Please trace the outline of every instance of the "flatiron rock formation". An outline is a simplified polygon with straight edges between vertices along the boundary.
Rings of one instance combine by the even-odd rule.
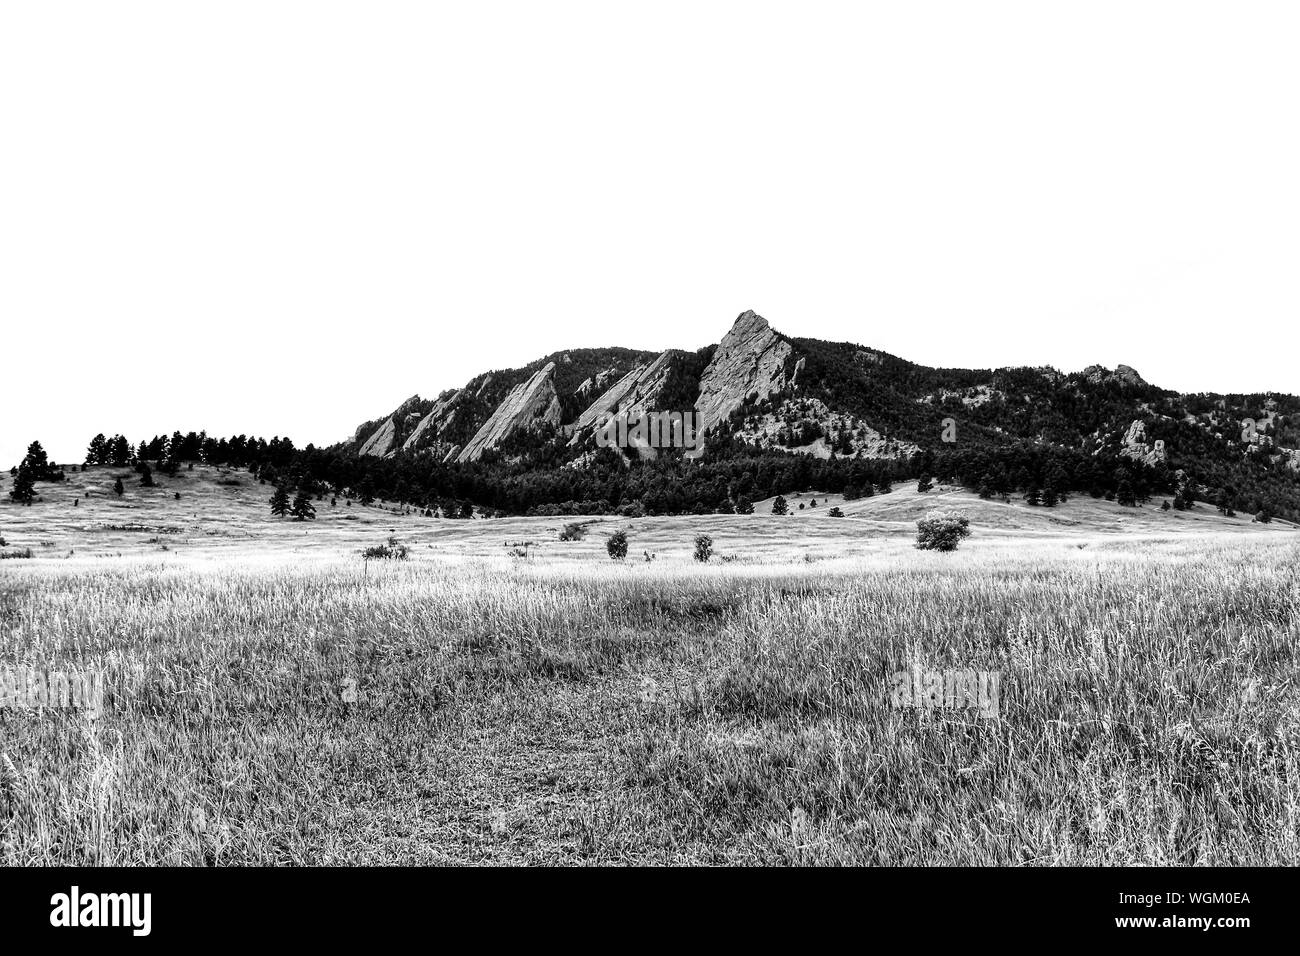
[[[551,362],[535,373],[524,383],[515,387],[486,422],[460,452],[456,459],[461,462],[477,460],[485,451],[496,448],[506,437],[521,429],[534,427],[542,422],[557,426],[561,424],[561,409],[553,378],[555,363]]]
[[[772,329],[764,318],[749,310],[740,315],[719,345],[700,382],[700,393],[695,405],[698,415],[697,428],[707,431],[744,405],[760,401],[795,384],[800,366],[798,362],[788,369],[793,352],[791,344]]]

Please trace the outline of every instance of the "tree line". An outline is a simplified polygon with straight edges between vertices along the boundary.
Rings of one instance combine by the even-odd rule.
[[[794,491],[819,490],[852,499],[889,490],[895,482],[918,478],[962,485],[987,498],[1024,495],[1033,503],[1053,504],[1067,494],[1087,494],[1133,507],[1158,495],[1170,497],[1176,509],[1207,501],[1225,514],[1241,512],[1300,521],[1299,481],[1261,453],[1248,473],[1185,457],[1151,465],[1103,449],[1091,451],[1022,440],[1004,445],[947,446],[903,459],[817,458],[753,446],[725,435],[710,442],[707,457],[692,461],[669,449],[652,460],[625,461],[615,449],[599,449],[580,467],[563,467],[549,444],[518,450],[510,457],[492,453],[475,462],[440,462],[431,456],[400,454],[391,458],[360,457],[340,448],[297,447],[288,437],[212,437],[203,432],[176,433],[131,443],[123,435],[96,435],[88,445],[85,464],[153,468],[167,475],[193,462],[247,471],[266,484],[294,491],[306,504],[327,494],[371,503],[378,499],[462,519],[477,511],[487,515],[677,514],[750,511],[754,501]],[[51,465],[39,442],[33,442],[20,466],[9,498],[28,504],[36,482],[63,480],[64,468]],[[309,516],[291,500],[285,513],[305,521]],[[1193,467],[1210,481],[1194,478]]]

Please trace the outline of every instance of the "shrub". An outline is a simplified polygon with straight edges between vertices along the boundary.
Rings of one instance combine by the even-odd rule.
[[[586,526],[578,523],[571,523],[565,525],[559,536],[559,540],[563,542],[576,541],[580,541],[586,536],[587,532]]]
[[[696,535],[694,543],[694,557],[696,561],[703,562],[707,562],[711,557],[713,553],[713,543],[712,539],[709,535],[701,533]]]
[[[362,555],[365,560],[407,560],[409,555],[409,547],[393,538],[389,538],[386,544],[371,547],[363,550]]]
[[[933,511],[917,522],[917,548],[922,550],[953,551],[957,549],[959,542],[970,534],[968,517],[956,512],[948,511]]]
[[[843,517],[844,515],[842,511],[838,506],[833,506],[828,513],[830,517]]]
[[[615,560],[622,560],[626,557],[628,549],[628,542],[626,532],[622,530],[617,530],[609,538],[607,542],[607,550],[611,558]]]

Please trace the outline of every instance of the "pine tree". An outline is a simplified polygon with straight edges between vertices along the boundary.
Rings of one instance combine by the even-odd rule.
[[[305,487],[300,487],[294,500],[290,513],[294,519],[300,521],[314,519],[316,515],[309,495]]]
[[[1059,499],[1055,487],[1049,484],[1044,490],[1042,496],[1042,505],[1049,508],[1055,507]]]
[[[88,447],[85,462],[86,464],[101,465],[106,464],[109,456],[108,443],[104,434],[99,432],[91,441]]]
[[[29,446],[23,463],[31,473],[33,480],[47,480],[50,469],[47,455],[39,441],[33,441]]]
[[[925,493],[929,491],[933,488],[933,483],[931,477],[927,474],[922,474],[918,482],[917,491],[920,493]]]
[[[125,491],[124,486],[120,477],[116,477],[114,485],[114,492],[119,497],[123,496]]]
[[[1038,506],[1041,502],[1041,493],[1037,485],[1031,485],[1025,496],[1026,502],[1032,506]]]
[[[34,483],[29,469],[23,467],[19,469],[9,496],[16,504],[30,505],[34,498]]]
[[[1216,496],[1215,504],[1218,511],[1228,517],[1235,517],[1232,495],[1227,489],[1220,489]]]
[[[742,496],[737,499],[735,507],[736,513],[743,515],[753,514],[754,508],[752,501],[748,497]]]
[[[1119,483],[1116,490],[1116,500],[1119,505],[1129,507],[1136,507],[1136,497],[1131,484],[1127,479],[1123,479]]]
[[[773,502],[771,513],[777,515],[785,515],[789,513],[788,504],[786,500],[783,496],[778,495]]]
[[[282,517],[288,513],[289,507],[289,497],[283,482],[277,486],[276,490],[270,500],[272,515]]]
[[[147,463],[142,463],[141,468],[141,476],[140,483],[141,487],[154,487],[155,483],[152,470]]]

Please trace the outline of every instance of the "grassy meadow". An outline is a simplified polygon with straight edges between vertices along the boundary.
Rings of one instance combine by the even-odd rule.
[[[770,551],[724,538],[735,561],[690,562],[691,519],[676,519],[683,556],[645,562],[635,535],[627,563],[609,562],[593,534],[571,560],[503,557],[504,522],[462,523],[490,526],[495,554],[449,557],[429,546],[406,562],[362,561],[351,550],[317,556],[204,554],[187,561],[147,546],[117,559],[75,555],[0,562],[0,629],[6,666],[104,670],[108,689],[102,711],[0,709],[0,865],[440,863],[669,864],[1294,864],[1300,861],[1300,535],[1190,534],[1165,538],[980,535],[951,555],[916,552],[901,533],[858,548]],[[891,706],[891,673],[906,668],[1000,670],[1000,716]]]

